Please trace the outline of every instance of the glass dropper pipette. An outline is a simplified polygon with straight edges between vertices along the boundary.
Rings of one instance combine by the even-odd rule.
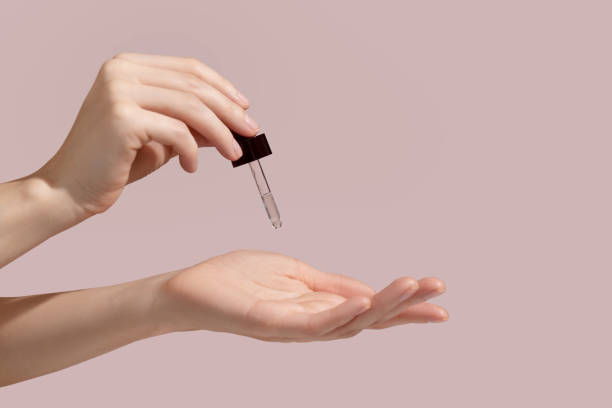
[[[259,160],[255,160],[249,163],[250,168],[257,186],[264,206],[269,219],[271,222],[274,229],[279,229],[282,225],[279,212],[273,195],[270,189],[263,169]]]
[[[269,155],[272,153],[265,134],[261,133],[253,137],[245,137],[232,132],[234,137],[240,146],[243,152],[243,156],[237,160],[232,162],[233,168],[248,163],[258,189],[265,209],[274,229],[279,229],[282,225],[278,209],[259,159]]]

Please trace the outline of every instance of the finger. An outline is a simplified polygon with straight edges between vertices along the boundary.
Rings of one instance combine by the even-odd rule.
[[[288,337],[296,339],[316,339],[354,319],[354,318],[368,309],[371,303],[369,298],[357,296],[349,299],[337,306],[317,313],[294,313],[285,315],[285,321],[281,323],[287,333],[279,337]]]
[[[162,145],[171,147],[178,155],[181,166],[186,172],[195,172],[197,169],[197,154],[198,146],[194,138],[186,125],[179,120],[154,112],[141,109],[139,115],[141,117],[143,129],[147,139],[157,142]]]
[[[172,158],[178,154],[171,146],[163,145],[155,141],[151,141],[139,149],[138,153],[132,164],[128,180],[129,184],[149,174],[150,172],[159,168],[166,163]],[[212,146],[208,141],[193,129],[188,129],[196,142],[198,147],[207,147]]]
[[[444,282],[438,278],[432,277],[427,277],[419,280],[419,288],[420,292],[427,293],[436,292],[441,293],[445,292],[446,288]]]
[[[372,300],[372,306],[370,309],[348,324],[333,331],[329,336],[342,336],[349,332],[366,328],[381,319],[398,305],[413,295],[418,289],[418,282],[412,278],[404,277],[396,280],[374,296]]]
[[[195,130],[191,128],[189,128],[190,131],[195,140],[198,145],[198,147],[208,147],[213,146],[211,142],[209,141]]]
[[[188,127],[192,128],[212,143],[223,156],[231,160],[237,160],[242,154],[240,148],[233,137],[230,131],[208,107],[198,98],[191,94],[179,91],[143,85],[127,84],[125,92],[142,108],[175,118],[185,123]]]
[[[343,275],[324,272],[317,269],[303,262],[296,260],[299,264],[291,278],[304,282],[311,290],[318,292],[324,292],[333,293],[348,298],[359,296],[372,297],[375,293],[374,289],[363,283],[355,279]]]
[[[257,132],[259,128],[258,124],[249,116],[241,106],[214,87],[193,74],[163,69],[155,67],[143,66],[126,62],[127,66],[133,65],[126,74],[131,76],[139,83],[146,85],[181,91],[194,94],[215,113],[215,115],[231,129],[244,136],[254,136]]]
[[[386,320],[381,321],[369,327],[369,329],[382,329],[398,325],[413,323],[431,323],[448,321],[449,317],[448,312],[442,307],[434,304],[426,303],[422,303],[412,306],[396,316]]]
[[[426,301],[442,294],[445,292],[446,288],[444,284],[440,279],[430,277],[419,280],[419,289],[415,294],[401,303],[386,315],[385,315],[383,320],[388,320],[400,314],[413,306]]]
[[[185,124],[177,120],[147,111],[140,108],[136,105],[131,103],[122,102],[113,105],[112,110],[112,115],[120,120],[119,121],[131,124],[135,133],[138,137],[140,142],[139,148],[147,144],[151,141],[155,141],[163,145],[171,147],[180,157],[181,166],[188,172],[194,172],[197,168],[197,144]]]
[[[344,297],[336,294],[324,292],[315,292],[309,291],[301,295],[292,299],[292,301],[300,305],[306,312],[317,313],[337,306],[348,300]]]
[[[197,59],[191,58],[131,53],[121,53],[114,58],[126,60],[139,64],[187,73],[194,75],[216,88],[222,93],[246,110],[249,106],[249,101],[243,94],[238,91],[234,85],[211,68]]]
[[[174,149],[170,146],[163,145],[155,141],[151,140],[150,142],[142,146],[138,151],[132,163],[128,179],[128,184],[140,179],[156,170],[169,161],[176,153]]]

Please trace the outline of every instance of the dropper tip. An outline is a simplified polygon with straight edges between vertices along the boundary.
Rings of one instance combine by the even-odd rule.
[[[277,230],[281,228],[282,226],[282,221],[280,220],[274,220],[273,222],[272,220],[272,225],[275,230]]]

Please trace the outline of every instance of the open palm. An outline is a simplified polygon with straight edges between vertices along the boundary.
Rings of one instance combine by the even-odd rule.
[[[190,330],[203,329],[235,333],[269,341],[299,341],[328,340],[353,336],[366,328],[381,328],[412,322],[445,321],[448,316],[443,307],[423,302],[428,298],[441,294],[444,290],[444,284],[436,278],[428,278],[418,281],[407,277],[399,278],[378,293],[368,286],[352,278],[323,272],[293,258],[279,254],[255,251],[235,251],[211,259],[187,269],[175,272],[165,286],[172,309],[172,318],[176,330]]]

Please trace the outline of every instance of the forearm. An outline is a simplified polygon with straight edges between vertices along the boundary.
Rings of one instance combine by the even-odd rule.
[[[51,186],[41,178],[34,174],[33,175],[9,182],[0,184],[0,268],[52,236],[72,226],[85,219],[86,215],[73,204],[67,192]]]
[[[107,352],[137,340],[163,333],[164,329],[161,324],[159,299],[158,295],[167,275],[159,275],[149,278],[112,286],[58,293],[12,298],[0,298],[0,387],[62,369]]]

